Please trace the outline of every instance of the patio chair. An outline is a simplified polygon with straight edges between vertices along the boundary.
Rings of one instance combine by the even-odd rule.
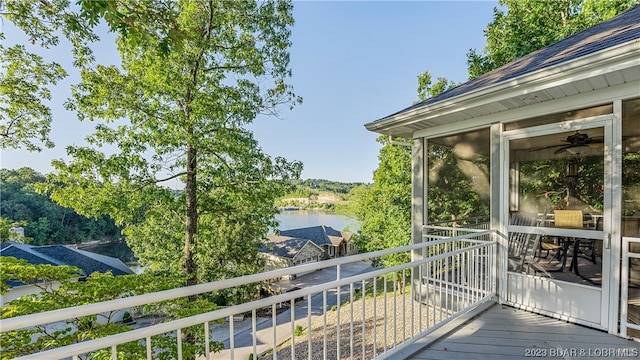
[[[557,255],[553,255],[559,257],[563,256],[564,246],[555,242],[550,238],[546,237],[540,241],[540,247],[538,253],[538,257],[541,257],[541,253],[542,251],[546,251],[546,254],[542,257],[547,258],[550,252],[550,251],[554,251]]]
[[[515,232],[509,232],[509,243],[508,247],[509,265],[509,271],[518,272],[528,272],[529,269],[532,269],[536,272],[544,272],[543,268],[537,265],[533,255],[537,250],[540,243],[540,234],[523,233]],[[538,226],[537,216],[534,214],[526,214],[514,213],[511,217],[511,225],[528,226]],[[547,215],[546,209],[542,215],[541,225],[545,223]],[[531,250],[533,256],[528,256]],[[525,263],[527,266],[527,271],[525,271]]]
[[[573,245],[573,256],[570,271],[574,270],[578,276],[579,274],[577,267],[577,259],[580,254],[584,254],[588,256],[595,265],[597,250],[595,239],[586,239],[562,238],[563,243],[562,264],[560,271],[563,271],[566,266],[566,262],[568,255],[568,251],[571,245]],[[556,227],[575,229],[580,229],[584,228],[583,212],[580,210],[554,210]],[[585,250],[590,251],[589,255]]]
[[[555,220],[555,227],[561,228],[582,229],[583,227],[583,214],[581,210],[554,210]]]
[[[554,253],[552,260],[556,258],[562,260],[565,255],[564,243],[561,241],[559,241],[557,237],[551,237],[545,236],[541,238],[539,249],[537,249],[537,254],[538,258],[542,257],[547,258],[552,250]],[[562,215],[560,215],[560,223],[562,224],[566,222]],[[558,215],[555,214],[561,210],[554,210],[554,217]],[[543,257],[542,255],[542,251],[546,251]]]

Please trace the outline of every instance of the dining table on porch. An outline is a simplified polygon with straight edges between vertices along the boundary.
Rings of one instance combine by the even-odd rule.
[[[596,257],[597,239],[579,238],[567,236],[551,236],[553,246],[548,246],[544,249],[544,240],[540,245],[542,250],[557,249],[553,257],[560,261],[561,265],[559,269],[551,270],[549,272],[563,272],[566,268],[568,257],[571,252],[571,261],[569,265],[569,271],[573,271],[577,276],[588,281],[592,282],[592,280],[583,276],[580,272],[578,264],[578,258],[582,255],[587,255],[593,264],[597,263]],[[597,230],[602,228],[602,214],[588,213],[584,213],[580,210],[554,210],[544,221],[545,226],[552,227],[574,229],[590,229]],[[588,254],[584,250],[591,250]]]

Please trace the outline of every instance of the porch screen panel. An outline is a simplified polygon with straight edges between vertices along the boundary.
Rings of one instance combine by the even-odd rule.
[[[427,202],[428,224],[456,227],[488,228],[489,224],[490,204],[490,131],[488,127],[477,130],[429,139],[427,152],[428,160],[427,176],[428,196]]]
[[[548,227],[556,229],[572,229],[602,231],[603,227],[604,195],[604,128],[596,127],[575,131],[560,132],[542,136],[529,137],[510,141],[510,185],[511,195],[510,218],[520,215],[533,216],[538,220],[533,226]],[[603,240],[596,237],[588,238],[560,235],[544,235],[529,244],[530,248],[526,262],[533,265],[524,268],[529,275],[537,275],[578,284],[596,287],[601,287],[602,279],[602,252]]]

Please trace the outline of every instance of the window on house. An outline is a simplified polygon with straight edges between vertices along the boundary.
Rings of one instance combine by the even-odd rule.
[[[622,130],[623,136],[622,147],[623,153],[622,176],[622,222],[621,227],[623,236],[640,237],[640,98],[623,101],[622,112]]]

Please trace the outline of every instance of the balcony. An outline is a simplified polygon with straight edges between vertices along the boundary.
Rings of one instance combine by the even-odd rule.
[[[96,358],[97,352],[110,354],[111,359],[123,358],[121,347],[133,342],[145,350],[135,357],[153,359],[159,354],[178,359],[183,359],[183,330],[195,326],[205,339],[222,343],[225,350],[214,352],[207,340],[199,352],[199,359],[340,359],[431,358],[450,349],[458,349],[461,357],[471,347],[496,352],[499,347],[473,345],[475,329],[491,323],[501,307],[496,304],[496,273],[497,233],[481,229],[442,228],[434,226],[428,231],[455,231],[455,235],[426,235],[423,243],[341,258],[253,275],[48,312],[1,320],[0,328],[3,333],[38,326],[53,327],[68,319],[130,308],[253,283],[273,282],[294,273],[318,271],[336,274],[330,281],[249,302],[188,317],[136,328],[126,332],[27,355],[20,359]],[[500,341],[514,336],[514,326],[538,328],[540,333],[549,333],[550,324],[564,324],[561,331],[569,332],[582,327],[508,308],[525,317],[503,318],[503,325],[494,325],[492,336]],[[514,351],[524,355],[527,348],[577,348],[569,335],[564,342],[545,340],[537,335],[518,342]],[[383,256],[404,256],[408,262],[393,267],[362,272],[345,270],[365,261],[374,261]],[[175,354],[167,354],[156,338],[164,334],[174,341]],[[595,338],[631,342],[595,330]],[[461,338],[452,329],[460,329],[465,339],[460,346]],[[473,318],[489,307],[479,318]]]

